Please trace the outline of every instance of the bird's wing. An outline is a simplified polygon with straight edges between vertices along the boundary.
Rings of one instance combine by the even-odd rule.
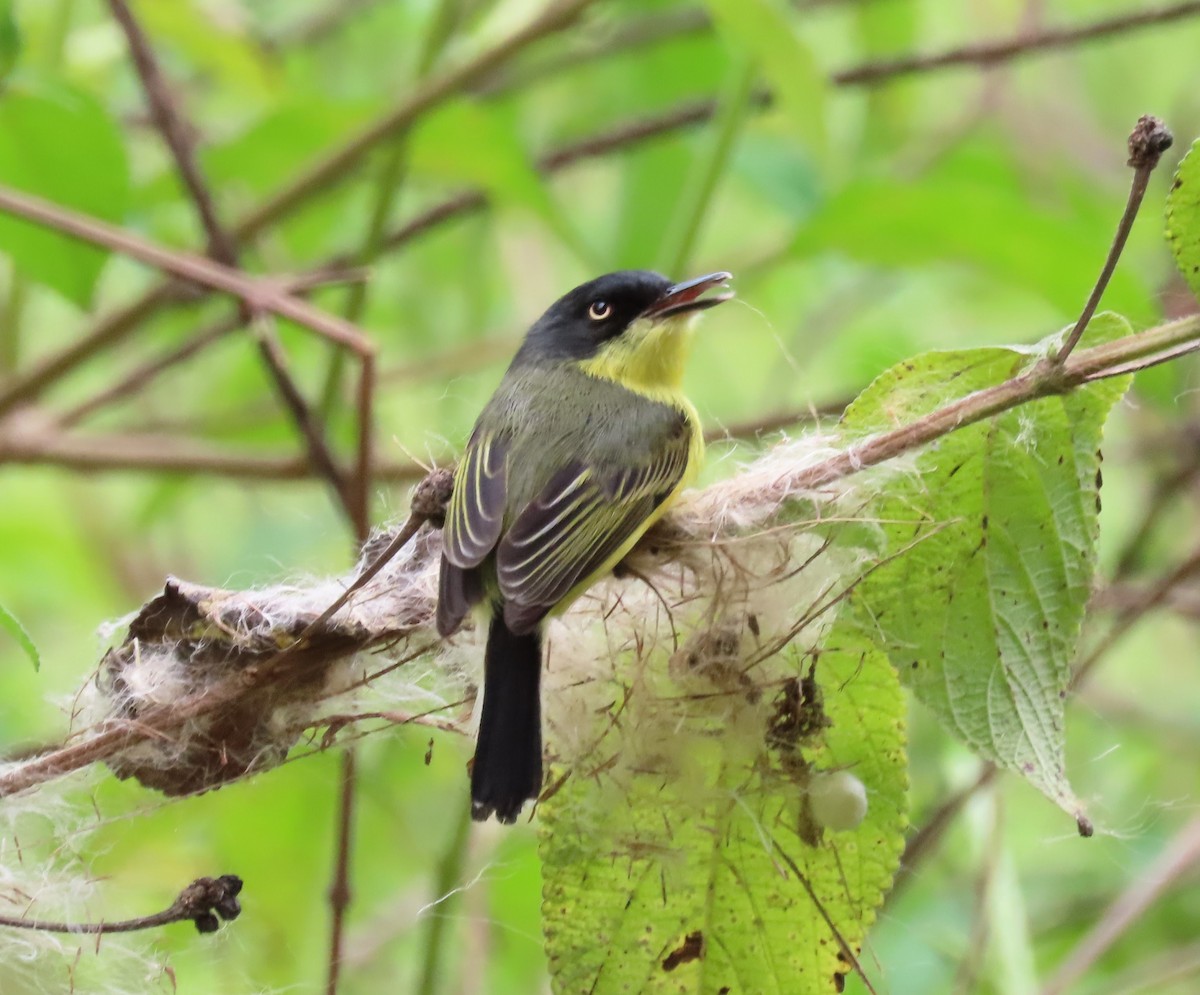
[[[569,591],[596,571],[628,541],[678,485],[686,472],[690,446],[689,426],[681,412],[678,428],[651,454],[634,465],[604,467],[573,462],[554,474],[540,494],[522,508],[496,547],[496,573],[508,628],[515,633],[530,631]]]
[[[478,566],[496,545],[502,529],[506,499],[507,481],[507,439],[476,431],[455,473],[454,484],[443,529],[443,549],[446,560],[455,567],[466,569]]]
[[[503,524],[507,485],[507,439],[476,431],[455,473],[454,485],[443,528],[443,555],[440,567],[437,613],[437,629],[444,636],[455,629],[470,610],[484,595],[483,581],[477,568],[497,544]]]

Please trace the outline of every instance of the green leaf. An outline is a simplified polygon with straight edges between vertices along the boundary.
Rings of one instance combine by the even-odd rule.
[[[1046,397],[950,434],[919,453],[911,464],[889,472],[866,516],[880,525],[879,565],[853,594],[864,628],[885,649],[905,680],[952,733],[985,758],[1018,772],[1067,811],[1079,813],[1064,768],[1063,698],[1095,566],[1101,433],[1108,412],[1127,387],[1127,378],[1103,381],[1063,396]],[[1005,381],[1036,359],[1027,349],[991,348],[924,354],[883,373],[847,410],[843,425],[852,432],[871,434],[908,422],[952,400]],[[1085,341],[1093,343],[1131,334],[1129,323],[1115,314],[1094,317]]]
[[[1167,233],[1177,265],[1194,294],[1200,297],[1200,150],[1199,139],[1181,161],[1168,196],[1166,209]]]
[[[887,658],[857,636],[835,632],[822,652],[809,656],[820,694],[796,697],[809,664],[794,644],[761,659],[758,623],[741,634],[741,665],[735,668],[727,655],[708,661],[708,653],[729,653],[731,629],[723,627],[697,634],[679,653],[650,652],[639,663],[618,657],[625,669],[555,693],[554,705],[584,719],[558,735],[584,744],[577,766],[554,764],[549,782],[570,775],[539,807],[546,950],[555,993],[688,993],[752,992],[758,995],[816,995],[840,990],[837,978],[850,970],[838,940],[857,953],[897,867],[906,821],[905,702]],[[805,788],[817,771],[849,770],[867,787],[867,818],[854,829],[834,832],[815,825]],[[581,694],[612,705],[600,711],[568,697]]]
[[[243,18],[214,16],[202,7],[179,0],[144,0],[137,4],[136,15],[158,50],[164,50],[174,57],[183,56],[191,68],[220,83],[236,94],[242,102],[249,102],[271,95],[280,76],[261,47],[257,45],[247,29],[249,21]]]
[[[13,11],[12,0],[0,0],[0,89],[17,64],[21,49],[21,38]]]
[[[853,5],[853,26],[861,48],[855,61],[862,62],[895,57],[899,53],[919,48],[917,5],[902,3],[866,3]],[[914,88],[900,86],[868,87],[865,94],[868,107],[869,124],[862,129],[861,141],[868,148],[881,153],[897,147],[913,133],[912,119],[916,108]]]
[[[826,115],[828,84],[826,76],[799,34],[787,5],[777,0],[706,0],[718,32],[752,54],[758,61],[784,111],[812,153],[822,152],[826,145]]]
[[[581,250],[579,239],[549,193],[520,139],[520,133],[513,115],[503,107],[486,108],[466,100],[448,104],[424,119],[415,132],[409,161],[413,171],[440,182],[457,181],[482,187],[496,205],[524,207],[539,217],[569,245]]]
[[[53,201],[58,205],[112,221],[121,221],[128,200],[129,180],[125,149],[118,129],[100,105],[90,96],[62,85],[30,84],[23,80],[0,93],[0,182]],[[0,246],[14,261],[19,272],[54,289],[82,307],[87,306],[108,252],[20,220],[0,215]]]
[[[6,631],[13,637],[32,663],[35,670],[40,669],[40,655],[32,639],[16,617],[11,614],[4,606],[0,604],[0,627]]]
[[[932,260],[972,264],[982,272],[1038,293],[1067,314],[1077,313],[1093,284],[1104,249],[1064,218],[1035,207],[1022,192],[965,174],[958,177],[940,176],[921,183],[864,180],[842,189],[800,231],[791,249],[802,256],[838,249],[858,259],[888,266],[913,267]],[[1106,301],[1123,310],[1141,306],[1146,296],[1135,279],[1118,270],[1106,293]]]

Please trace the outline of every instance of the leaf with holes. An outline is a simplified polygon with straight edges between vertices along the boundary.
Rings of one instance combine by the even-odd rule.
[[[596,740],[582,763],[552,765],[549,782],[563,781],[539,806],[546,948],[555,993],[755,993],[759,995],[827,995],[840,990],[892,880],[903,844],[907,788],[903,696],[889,660],[859,637],[834,631],[822,650],[805,655],[793,645],[759,659],[747,651],[715,668],[711,682],[696,677],[694,658],[653,650],[587,687],[590,695],[602,687],[613,705],[610,710],[579,709]],[[805,789],[820,772],[848,770],[865,786],[869,801],[864,820],[837,833],[819,825]],[[758,645],[756,622],[737,642]]]

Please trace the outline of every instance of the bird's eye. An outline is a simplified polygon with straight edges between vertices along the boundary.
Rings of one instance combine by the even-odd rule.
[[[588,315],[592,320],[599,321],[606,319],[611,314],[612,308],[608,302],[601,300],[597,300],[592,302],[588,310]]]

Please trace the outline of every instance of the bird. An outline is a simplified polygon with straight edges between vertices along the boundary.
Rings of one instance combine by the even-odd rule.
[[[677,284],[655,271],[627,270],[606,274],[577,287],[554,302],[530,328],[496,390],[478,418],[456,470],[443,525],[436,614],[437,632],[449,637],[474,609],[486,612],[488,631],[484,655],[483,702],[470,778],[472,819],[514,824],[527,800],[538,798],[543,778],[540,690],[543,622],[564,610],[594,582],[611,571],[695,477],[703,460],[704,445],[697,412],[681,388],[697,314],[733,297],[725,285],[732,275],[719,271]]]

